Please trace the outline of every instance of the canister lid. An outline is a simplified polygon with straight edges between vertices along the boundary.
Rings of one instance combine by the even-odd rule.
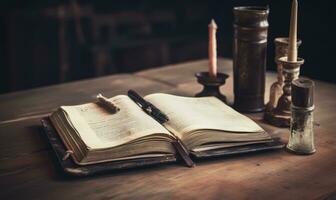
[[[292,83],[292,88],[291,92],[292,98],[292,104],[297,107],[310,107],[314,105],[314,82],[311,80],[307,78],[298,78],[300,79],[293,80]]]

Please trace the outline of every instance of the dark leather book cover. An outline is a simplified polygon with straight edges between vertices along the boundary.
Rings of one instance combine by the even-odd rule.
[[[87,176],[97,174],[105,173],[109,172],[123,169],[136,168],[155,165],[169,163],[177,162],[183,166],[183,162],[179,157],[171,156],[164,156],[157,158],[145,158],[128,160],[120,161],[114,161],[102,163],[86,165],[79,165],[74,162],[71,158],[63,159],[66,154],[67,149],[66,148],[52,124],[48,117],[41,119],[41,122],[47,139],[56,155],[57,161],[64,172],[69,175],[76,176]],[[192,158],[196,160],[204,159],[212,157],[215,157],[231,155],[264,151],[268,150],[284,148],[284,144],[278,140],[274,140],[273,142],[243,146],[213,150],[202,152],[197,153],[193,152],[190,153]]]
[[[63,160],[64,155],[65,155],[67,150],[61,139],[52,124],[48,117],[41,120],[44,131],[51,146],[56,155],[59,164],[63,171],[67,174],[75,176],[85,176],[102,173],[114,170],[125,169],[130,168],[141,167],[145,166],[165,163],[176,162],[176,156],[165,156],[158,158],[145,158],[128,160],[120,161],[107,162],[103,163],[86,165],[78,165],[70,158]]]

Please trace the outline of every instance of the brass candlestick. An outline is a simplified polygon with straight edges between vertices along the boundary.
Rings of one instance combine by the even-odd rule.
[[[279,99],[276,108],[270,113],[269,117],[266,118],[267,121],[274,125],[282,127],[289,127],[290,123],[291,113],[291,85],[292,81],[298,79],[299,77],[300,70],[300,66],[304,63],[304,59],[300,58],[297,58],[297,61],[288,61],[288,57],[281,57],[279,60],[283,68],[284,81],[283,92],[283,93]]]
[[[279,99],[280,97],[283,93],[283,84],[284,80],[283,73],[283,68],[281,63],[278,58],[284,57],[288,55],[288,45],[289,39],[285,37],[278,37],[277,39],[276,37],[274,41],[275,45],[275,62],[277,65],[277,81],[272,84],[270,88],[270,94],[269,101],[266,105],[265,111],[264,118],[267,121],[273,111],[276,107]],[[298,49],[301,44],[301,40],[297,39],[297,47]]]

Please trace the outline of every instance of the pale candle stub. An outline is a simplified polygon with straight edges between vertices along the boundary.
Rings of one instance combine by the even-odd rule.
[[[209,27],[209,45],[208,49],[209,59],[209,75],[212,77],[216,77],[217,73],[217,44],[216,37],[217,25],[213,19],[212,19],[208,27]]]
[[[297,61],[297,18],[298,4],[297,0],[292,0],[291,16],[290,25],[289,38],[288,57],[288,61],[295,62]]]

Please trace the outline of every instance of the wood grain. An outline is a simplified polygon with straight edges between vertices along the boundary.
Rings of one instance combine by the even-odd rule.
[[[189,96],[193,96],[200,88],[193,77],[194,72],[200,71],[208,65],[206,60],[167,66],[161,69],[148,70],[131,75],[118,75],[72,83],[15,93],[0,96],[0,121],[19,119],[0,124],[0,199],[133,199],[327,199],[336,195],[336,136],[334,130],[336,130],[336,85],[316,81],[315,100],[316,104],[315,119],[321,126],[315,127],[315,136],[317,152],[310,156],[298,156],[282,151],[236,156],[206,160],[197,162],[197,167],[191,169],[174,164],[130,170],[124,170],[103,175],[78,179],[65,176],[60,172],[56,164],[52,152],[40,132],[39,114],[48,113],[59,105],[79,103],[90,101],[91,95],[102,92],[108,96],[124,93],[130,88],[137,89],[142,95],[154,92],[165,92]],[[262,113],[248,115],[266,128],[275,130],[274,134],[286,141],[289,133],[289,129],[278,129],[263,123]],[[232,66],[230,60],[220,60],[220,70],[230,72]],[[231,81],[221,90],[233,101]],[[274,74],[267,73],[267,88],[275,78]],[[227,63],[226,68],[222,68],[223,63]]]

